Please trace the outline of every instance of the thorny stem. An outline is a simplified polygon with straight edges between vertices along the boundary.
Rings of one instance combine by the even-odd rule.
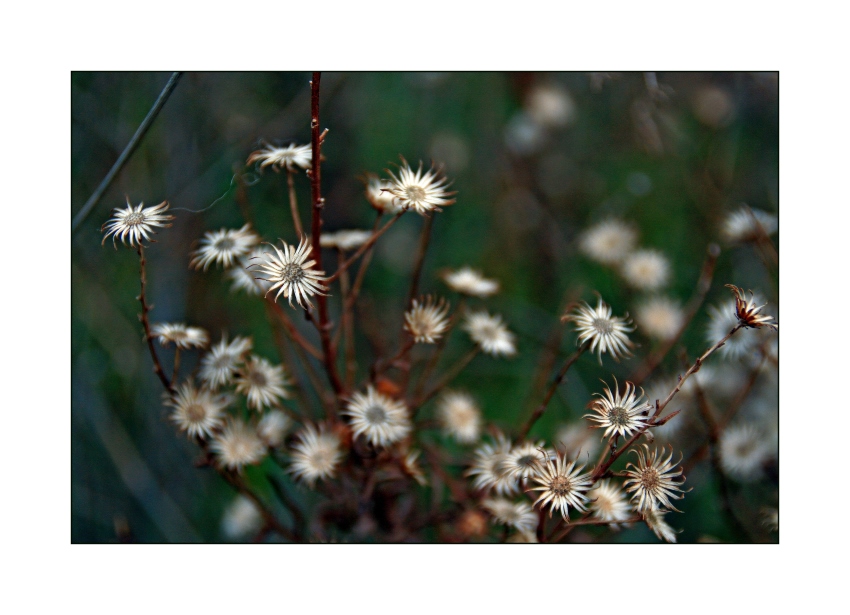
[[[347,269],[376,242],[378,238],[386,232],[405,212],[401,211],[376,232],[348,259],[339,267],[335,273],[325,280],[326,285],[334,281]]]
[[[452,368],[448,370],[440,380],[419,399],[413,405],[413,416],[418,412],[419,408],[436,395],[464,369],[480,351],[480,347],[476,345],[476,347],[471,350],[458,361]]]
[[[712,282],[715,268],[721,249],[715,244],[710,244],[707,251],[708,253],[702,267],[701,273],[695,289],[687,305],[682,323],[675,335],[661,345],[645,359],[628,380],[638,387],[658,367],[669,352],[673,348],[696,315],[706,296]]]
[[[612,450],[606,461],[598,463],[591,476],[590,481],[594,483],[604,476],[614,462],[636,442],[644,433],[647,429],[655,425],[661,413],[666,406],[679,391],[684,383],[690,376],[698,371],[704,361],[738,331],[744,325],[738,324],[725,336],[706,351],[702,356],[695,360],[692,366],[680,377],[676,386],[660,404],[656,399],[656,409],[643,428],[639,429],[625,444],[616,451]]]
[[[555,393],[558,387],[562,382],[568,370],[589,347],[589,343],[587,341],[571,355],[566,360],[544,396],[543,400],[521,430],[518,437],[518,441],[523,441],[527,436],[533,426],[536,422],[544,413],[548,405]]]
[[[137,252],[140,258],[140,282],[141,290],[138,298],[142,307],[142,312],[140,316],[149,350],[154,366],[154,371],[161,381],[166,390],[171,394],[175,393],[173,386],[166,375],[159,360],[154,343],[154,337],[151,332],[148,313],[151,309],[146,300],[146,262],[143,245],[139,243]]]
[[[303,236],[303,228],[301,223],[294,183],[294,172],[287,168],[287,179],[289,202],[295,230],[296,234],[299,239]]]
[[[321,73],[314,71],[311,83],[311,124],[312,166],[310,174],[312,202],[312,255],[317,271],[322,269],[320,241],[322,222],[322,211],[324,207],[324,200],[321,195],[321,147],[324,135],[320,133],[319,106]],[[321,341],[323,362],[332,387],[338,396],[345,390],[337,372],[335,351],[331,342],[330,333],[331,325],[328,315],[327,296],[320,294],[317,297],[318,311],[318,321],[317,326]],[[331,284],[329,279],[326,283]]]

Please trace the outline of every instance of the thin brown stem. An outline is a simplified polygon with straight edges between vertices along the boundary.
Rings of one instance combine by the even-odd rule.
[[[541,418],[558,387],[563,381],[568,370],[589,347],[589,343],[586,342],[571,355],[568,357],[545,394],[543,400],[533,413],[521,430],[518,437],[518,441],[524,440],[537,420]]]
[[[440,380],[419,399],[413,405],[412,403],[414,417],[419,408],[436,395],[464,369],[480,351],[480,347],[476,346],[460,359],[453,367],[448,370]]]
[[[419,376],[418,381],[414,389],[413,397],[418,398],[423,390],[427,382],[437,365],[451,333],[454,329],[456,325],[465,313],[466,303],[465,298],[461,298],[455,311],[452,315],[448,326],[442,337],[438,340],[436,348]]]
[[[287,168],[287,179],[289,202],[295,230],[296,234],[299,239],[303,236],[303,228],[301,223],[294,183],[294,172]]]
[[[384,234],[404,213],[404,210],[392,218],[382,227],[378,231],[373,233],[367,241],[355,251],[355,253],[342,264],[335,273],[324,281],[328,284],[333,282],[361,256],[370,249],[380,236]]]
[[[427,217],[421,231],[419,243],[412,275],[411,278],[411,283],[404,309],[409,309],[417,295],[422,271],[424,266],[424,262],[432,232],[435,216],[433,215]]]
[[[370,380],[372,382],[385,371],[393,366],[395,362],[399,360],[405,356],[415,343],[414,337],[409,337],[394,356],[385,360],[378,360],[371,369]]]
[[[175,393],[172,383],[166,375],[159,360],[154,343],[154,337],[151,332],[148,313],[151,309],[146,300],[146,261],[143,247],[140,242],[137,249],[140,259],[140,282],[141,290],[138,299],[140,301],[142,308],[140,319],[143,325],[146,340],[152,360],[154,365],[153,369],[167,391],[171,394]]]

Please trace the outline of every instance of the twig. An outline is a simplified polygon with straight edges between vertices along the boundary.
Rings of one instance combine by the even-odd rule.
[[[378,231],[373,233],[369,239],[347,260],[338,268],[336,272],[324,281],[329,284],[336,280],[341,274],[341,273],[347,269],[376,242],[378,238],[386,232],[405,212],[403,211],[397,214],[382,227]]]
[[[465,355],[450,369],[443,376],[434,386],[412,405],[413,409],[412,413],[414,417],[421,406],[427,402],[460,373],[480,351],[480,347],[476,345],[476,347],[471,350]]]
[[[437,365],[451,333],[454,329],[456,325],[465,313],[465,298],[461,298],[455,311],[452,315],[446,330],[441,338],[438,340],[436,348],[419,376],[418,381],[414,390],[414,398],[419,397],[427,382]]]
[[[172,377],[171,378],[171,382],[173,383],[177,381],[178,373],[179,373],[180,361],[181,356],[180,353],[180,348],[176,346],[174,360]]]
[[[154,343],[154,337],[151,332],[148,313],[151,309],[146,300],[146,260],[144,254],[144,248],[140,242],[137,249],[140,259],[140,280],[141,290],[138,298],[142,307],[142,313],[140,317],[145,333],[145,337],[154,366],[154,371],[161,381],[163,385],[170,394],[176,393],[173,386],[166,375],[159,360]]]
[[[543,415],[551,399],[570,368],[587,349],[589,346],[589,342],[585,342],[582,346],[569,356],[555,378],[544,396],[543,400],[521,430],[518,437],[518,441],[524,440],[537,420]]]
[[[417,295],[419,283],[433,227],[435,216],[433,215],[427,217],[422,229],[413,271],[411,279],[411,283],[404,309],[409,309],[413,301]]]
[[[182,74],[181,72],[174,72],[171,76],[146,116],[110,170],[84,205],[72,220],[71,230],[72,235],[95,206],[132,155],[175,88]]]

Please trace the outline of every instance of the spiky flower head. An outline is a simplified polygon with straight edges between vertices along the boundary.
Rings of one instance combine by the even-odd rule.
[[[225,426],[219,435],[213,439],[210,445],[210,449],[215,455],[220,466],[233,470],[241,471],[245,465],[258,464],[266,454],[266,447],[258,435],[255,427],[238,419],[231,419]]]
[[[248,338],[237,336],[230,342],[227,341],[227,335],[223,335],[219,343],[213,346],[201,359],[199,378],[213,390],[232,381],[238,367],[245,355],[252,350],[252,340]]]
[[[479,345],[484,352],[496,356],[511,356],[516,354],[515,336],[507,328],[499,315],[491,315],[486,312],[470,312],[466,317],[463,327],[469,334],[473,341]]]
[[[245,363],[243,367],[239,369],[235,379],[236,391],[246,396],[248,408],[260,410],[264,407],[278,406],[279,398],[289,398],[289,393],[283,386],[290,384],[285,374],[283,366],[273,366],[266,358],[251,356]]]
[[[303,236],[297,248],[282,241],[283,250],[273,245],[275,253],[263,253],[264,262],[257,263],[259,271],[268,276],[264,280],[272,284],[266,294],[279,289],[273,300],[277,301],[281,293],[289,300],[291,308],[293,297],[302,308],[314,307],[308,298],[313,295],[327,295],[327,288],[325,284],[324,271],[314,269],[315,260],[308,260],[312,249],[310,243],[307,238]]]
[[[328,432],[324,426],[307,425],[297,436],[298,441],[292,446],[291,463],[289,470],[297,478],[303,480],[311,487],[315,484],[316,480],[334,477],[335,470],[343,455],[339,438],[333,432]]]
[[[771,455],[771,444],[767,437],[752,425],[744,423],[724,430],[719,442],[719,449],[721,465],[725,473],[734,478],[743,482],[753,481],[762,475],[762,468]]]
[[[737,314],[736,303],[732,300],[724,302],[718,306],[708,306],[709,321],[706,331],[706,339],[709,343],[714,344],[724,337],[735,327],[739,325]],[[749,356],[756,350],[759,340],[759,336],[754,334],[738,334],[729,338],[719,349],[721,356],[731,359],[737,359]]]
[[[621,270],[622,276],[629,285],[639,290],[652,291],[657,290],[668,283],[670,276],[670,262],[659,250],[643,249],[632,252],[623,260]]]
[[[113,243],[116,248],[115,240],[119,237],[126,246],[129,239],[129,246],[142,245],[142,239],[153,242],[149,234],[155,234],[153,227],[172,227],[170,221],[174,219],[174,215],[164,214],[168,210],[169,204],[165,201],[155,206],[144,208],[144,202],[134,208],[127,198],[127,209],[115,208],[113,217],[101,226],[101,231],[105,233],[102,243],[111,235],[113,236]]]
[[[217,231],[208,231],[200,241],[200,247],[194,253],[190,266],[206,271],[211,263],[215,263],[226,268],[232,267],[240,257],[246,256],[255,245],[259,242],[260,238],[251,230],[249,223],[238,229],[227,229],[223,228]]]
[[[151,335],[159,338],[160,345],[167,346],[173,342],[178,349],[185,349],[193,347],[200,348],[206,347],[209,342],[209,335],[204,329],[196,327],[187,326],[181,323],[154,323],[151,328]]]
[[[663,519],[667,511],[655,509],[651,509],[642,512],[644,520],[649,528],[653,531],[658,538],[669,543],[676,543],[676,531]]]
[[[413,300],[411,309],[404,313],[405,322],[404,329],[412,335],[416,343],[422,343],[433,344],[440,339],[449,326],[448,313],[450,306],[442,297],[438,301],[429,295],[426,299]]]
[[[359,392],[353,394],[344,412],[351,419],[350,424],[354,432],[355,437],[364,435],[369,442],[377,446],[387,446],[402,439],[408,435],[412,429],[406,406],[402,403],[378,392],[370,385],[367,389],[366,394]]]
[[[590,501],[589,506],[594,518],[613,524],[612,527],[617,528],[617,524],[622,523],[630,518],[631,509],[624,493],[611,481],[604,480],[597,483],[587,494]]]
[[[758,240],[761,236],[767,237],[775,233],[778,228],[778,221],[777,217],[764,211],[750,208],[745,205],[737,210],[729,213],[724,220],[722,228],[722,235],[731,243],[754,241]]]
[[[778,325],[769,321],[773,321],[773,316],[760,314],[762,308],[768,304],[756,305],[755,294],[750,290],[751,297],[748,301],[743,290],[733,285],[727,284],[726,287],[732,291],[735,296],[736,308],[736,315],[740,324],[745,327],[754,328],[768,327],[774,330],[778,330]]]
[[[421,162],[417,171],[413,171],[406,160],[402,157],[402,164],[398,169],[398,176],[388,169],[386,171],[392,179],[392,185],[388,191],[396,198],[399,206],[403,209],[409,209],[423,215],[433,211],[441,211],[441,207],[451,205],[456,202],[452,197],[456,192],[446,191],[449,185],[446,178],[442,176],[441,169],[434,169],[433,167],[423,174],[423,166]]]
[[[437,401],[437,413],[438,419],[445,432],[455,438],[458,442],[466,444],[474,443],[480,436],[482,420],[482,413],[472,396],[466,393],[457,391],[445,391]]]
[[[494,519],[497,523],[510,526],[522,532],[532,532],[536,527],[538,522],[537,515],[526,501],[516,503],[504,498],[487,498],[480,504]]]
[[[586,255],[599,263],[611,266],[619,264],[633,251],[637,241],[637,233],[633,227],[617,219],[608,219],[586,230],[581,236],[579,242],[579,248]]]
[[[484,298],[499,292],[499,283],[495,280],[484,278],[481,272],[465,266],[455,271],[446,271],[442,276],[446,284],[454,291],[466,295]]]
[[[644,444],[641,448],[632,450],[638,457],[638,464],[628,462],[626,472],[630,476],[624,483],[626,490],[633,494],[631,499],[638,511],[642,512],[663,507],[681,512],[672,505],[670,498],[681,499],[681,484],[685,481],[680,467],[677,471],[675,467],[679,462],[672,463],[673,454],[671,446],[669,454],[665,460],[663,448],[660,453],[658,449],[650,451],[648,445]],[[676,481],[677,477],[681,477],[680,481]]]
[[[630,349],[634,346],[626,334],[634,330],[628,318],[616,317],[612,315],[612,308],[599,297],[596,308],[591,308],[589,304],[584,302],[562,317],[561,321],[572,321],[575,325],[575,330],[579,335],[577,343],[581,345],[588,341],[590,352],[596,352],[601,365],[601,353],[609,353],[614,360],[619,362],[619,357],[631,355]]]
[[[265,414],[258,424],[257,429],[258,435],[267,447],[274,448],[279,447],[283,442],[287,432],[289,431],[293,424],[292,419],[283,412],[279,410],[271,410]]]
[[[589,474],[581,474],[584,465],[576,467],[576,461],[568,461],[564,455],[557,453],[555,460],[548,458],[541,471],[534,476],[534,480],[539,486],[533,487],[528,491],[541,491],[540,495],[533,505],[543,507],[548,504],[550,508],[549,514],[550,518],[555,510],[559,511],[565,521],[569,523],[569,507],[571,506],[581,511],[586,511],[585,503],[588,499],[586,493],[592,485]]]
[[[628,381],[622,394],[620,394],[615,379],[615,389],[613,393],[606,384],[604,394],[595,393],[600,397],[592,403],[592,408],[597,414],[587,414],[583,417],[597,423],[593,428],[604,428],[602,439],[615,435],[623,437],[627,437],[640,430],[646,426],[647,416],[653,407],[645,401],[643,390],[638,394],[635,385]]]
[[[555,457],[553,452],[544,450],[545,443],[541,441],[536,443],[530,442],[523,442],[512,447],[503,460],[501,471],[518,480],[527,480],[532,478],[541,471],[544,464],[548,459]]]
[[[663,340],[671,340],[676,336],[684,323],[685,315],[679,303],[667,297],[659,296],[645,300],[638,305],[635,312],[635,320],[645,334]]]
[[[496,434],[494,442],[482,444],[474,453],[474,460],[470,469],[466,471],[465,476],[473,477],[473,489],[493,489],[497,494],[508,496],[516,494],[519,490],[518,481],[503,470],[504,461],[511,449],[511,441],[501,434]]]
[[[366,198],[375,209],[381,212],[392,214],[396,214],[405,210],[400,204],[400,201],[393,194],[390,190],[393,186],[393,182],[382,179],[372,173],[367,176],[368,182],[366,186]]]
[[[223,412],[229,401],[225,396],[213,394],[210,390],[203,388],[198,389],[190,382],[186,382],[178,387],[172,398],[166,403],[174,408],[171,418],[182,431],[186,431],[189,437],[209,438],[223,423]]]
[[[247,164],[252,164],[258,161],[260,169],[270,166],[275,170],[286,169],[289,171],[295,171],[299,167],[305,169],[309,168],[312,163],[312,147],[309,145],[300,146],[293,144],[283,147],[275,147],[269,144],[264,144],[263,149],[252,152],[247,159]]]

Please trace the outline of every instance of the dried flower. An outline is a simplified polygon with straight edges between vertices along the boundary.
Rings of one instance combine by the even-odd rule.
[[[643,249],[631,253],[623,260],[621,272],[627,283],[633,287],[641,290],[652,291],[661,288],[668,282],[670,275],[670,264],[668,259],[659,251],[648,249]]]
[[[283,442],[286,434],[293,425],[293,421],[283,412],[279,410],[271,410],[265,414],[258,424],[257,429],[258,436],[268,447],[273,448],[279,447]]]
[[[402,439],[408,435],[412,429],[407,408],[403,403],[379,393],[370,384],[365,395],[359,392],[353,394],[344,413],[351,418],[350,424],[354,431],[354,437],[364,435],[369,442],[377,446],[387,446]]]
[[[779,528],[779,512],[777,508],[768,507],[761,509],[762,523],[767,530],[774,532],[778,532]]]
[[[343,456],[339,439],[335,434],[326,431],[324,425],[317,428],[312,425],[307,425],[297,436],[298,440],[292,447],[290,471],[295,477],[304,480],[311,488],[318,479],[325,479],[333,477],[337,465],[341,460]]]
[[[216,345],[211,347],[210,351],[202,357],[199,378],[203,381],[212,389],[231,382],[239,364],[243,358],[252,348],[252,339],[238,336],[228,343],[227,336],[223,335],[221,341]]]
[[[676,336],[684,323],[685,315],[679,303],[667,297],[659,296],[644,301],[636,307],[635,319],[640,328],[648,335],[663,340],[671,340]]]
[[[404,209],[411,209],[422,215],[432,211],[441,211],[441,206],[448,206],[455,203],[455,199],[449,198],[457,193],[447,191],[447,179],[441,175],[441,170],[432,168],[423,175],[421,162],[415,174],[403,157],[402,164],[399,168],[398,177],[391,171],[387,170],[392,180],[392,185],[389,191],[397,198],[399,206]]]
[[[214,262],[227,268],[231,268],[238,258],[246,256],[253,247],[259,242],[260,238],[251,230],[249,223],[238,229],[227,229],[223,228],[218,231],[207,232],[201,240],[199,249],[194,253],[194,258],[189,264],[197,269],[207,270],[210,264]]]
[[[543,451],[544,443],[541,441],[536,443],[524,442],[516,445],[506,454],[502,464],[501,470],[508,475],[517,480],[527,480],[532,478],[542,470],[544,462],[553,457],[553,453]]]
[[[252,356],[239,371],[235,379],[236,391],[247,396],[247,407],[259,410],[266,406],[270,407],[279,404],[278,398],[288,398],[289,394],[284,387],[290,383],[285,374],[283,366],[273,366],[266,358]]]
[[[604,397],[597,393],[600,398],[593,402],[592,408],[597,414],[587,414],[583,417],[595,422],[594,428],[605,428],[602,439],[615,435],[622,437],[627,437],[640,430],[646,426],[647,414],[654,407],[645,401],[643,390],[639,396],[635,387],[631,382],[627,382],[622,395],[618,392],[615,379],[615,390],[612,394],[606,383]]]
[[[174,343],[177,348],[184,349],[192,347],[200,348],[208,346],[209,336],[205,330],[197,327],[190,327],[180,323],[155,323],[151,329],[151,336],[158,336],[160,344],[167,347],[170,343]]]
[[[613,219],[608,219],[586,230],[580,237],[579,249],[587,256],[600,263],[611,266],[619,264],[633,251],[637,241],[637,234],[633,227],[619,220]]]
[[[671,463],[673,455],[671,446],[670,453],[666,459],[663,458],[663,449],[660,455],[657,450],[650,451],[648,445],[644,444],[641,449],[634,449],[630,452],[638,454],[638,465],[628,462],[626,472],[630,477],[624,483],[627,491],[633,494],[631,499],[639,511],[643,512],[663,506],[679,512],[670,502],[670,498],[677,499],[682,499],[680,486],[684,481],[684,476],[678,483],[674,480],[682,475],[681,468],[676,471],[675,467],[678,463]]]
[[[610,353],[612,358],[618,362],[621,356],[631,356],[630,348],[634,345],[625,334],[634,330],[628,318],[612,317],[612,309],[599,297],[597,308],[592,308],[584,301],[572,311],[562,317],[561,321],[573,321],[576,326],[576,331],[579,335],[578,340],[579,346],[589,340],[591,353],[596,351],[601,365],[601,354],[605,352]]]
[[[437,401],[437,415],[441,425],[446,433],[453,436],[460,443],[468,444],[477,441],[480,435],[482,420],[481,412],[471,395],[463,392],[451,391],[445,391]]]
[[[411,309],[404,313],[405,322],[404,329],[411,333],[416,343],[423,343],[434,344],[449,327],[448,311],[450,306],[443,298],[437,301],[429,295],[425,301],[413,299]]]
[[[708,311],[710,319],[706,331],[706,339],[713,344],[726,336],[734,327],[738,326],[739,322],[736,312],[736,302],[728,301],[719,306],[709,306]],[[755,351],[759,341],[758,336],[750,334],[738,334],[729,338],[719,350],[721,356],[732,359],[736,359],[748,356]]]
[[[266,447],[259,437],[255,428],[238,419],[231,419],[219,435],[213,439],[210,445],[210,449],[216,456],[220,466],[239,471],[246,465],[258,464],[266,454]]]
[[[312,251],[310,243],[305,236],[300,242],[297,248],[282,241],[283,251],[272,245],[277,255],[269,253],[262,254],[266,261],[258,264],[260,271],[270,277],[263,278],[272,284],[266,294],[274,290],[279,289],[274,298],[275,302],[282,293],[288,300],[292,308],[293,297],[302,308],[314,307],[308,298],[313,295],[328,295],[324,277],[325,272],[314,269],[315,260],[307,260]]]
[[[499,283],[494,280],[484,278],[480,272],[465,265],[456,271],[448,271],[443,274],[443,278],[446,284],[453,290],[459,293],[482,298],[492,295],[499,291]]]
[[[420,451],[415,450],[411,450],[406,453],[401,462],[401,466],[404,472],[411,477],[421,486],[427,485],[427,480],[418,462],[418,458],[420,455]]]
[[[260,512],[253,501],[246,497],[240,494],[231,503],[227,508],[224,513],[221,524],[223,534],[229,539],[234,540],[254,534],[262,527],[263,520]]]
[[[348,251],[356,249],[365,244],[372,236],[373,232],[365,230],[341,230],[334,233],[323,233],[320,237],[320,247],[327,248],[336,248],[343,251]]]
[[[479,345],[484,352],[496,356],[511,356],[516,354],[515,337],[507,328],[499,315],[492,316],[485,312],[472,312],[467,315],[463,327],[470,335],[473,341]]]
[[[166,403],[174,408],[171,418],[182,431],[186,431],[189,437],[209,438],[223,423],[223,410],[229,405],[226,396],[215,395],[206,388],[197,389],[190,381],[178,387],[174,396]]]
[[[672,528],[664,519],[667,511],[655,509],[651,509],[642,512],[644,520],[649,528],[653,531],[658,538],[669,543],[676,543],[676,533]]]
[[[762,475],[762,467],[771,455],[771,446],[765,435],[750,424],[742,424],[727,428],[720,437],[719,448],[721,465],[725,473],[743,482],[753,481]]]
[[[734,243],[758,240],[762,234],[767,237],[775,233],[778,228],[778,221],[777,217],[761,210],[751,209],[745,205],[736,211],[728,213],[723,223],[722,233],[729,242]]]
[[[497,523],[507,525],[515,528],[521,532],[532,532],[536,527],[538,522],[537,515],[533,511],[531,506],[526,502],[515,503],[507,499],[501,498],[488,498],[481,503],[482,507],[489,512]]]
[[[265,144],[263,149],[251,153],[247,160],[247,164],[251,164],[258,161],[260,169],[269,166],[276,170],[285,168],[289,171],[294,171],[299,167],[306,169],[310,167],[312,163],[312,149],[310,145],[299,146],[294,144],[289,145],[285,147],[275,147],[268,144]]]
[[[486,443],[475,450],[473,466],[464,474],[470,477],[474,476],[473,483],[473,489],[493,489],[497,494],[509,496],[517,493],[519,489],[518,482],[503,470],[503,465],[507,455],[511,449],[511,442],[501,434],[496,434],[494,443]]]
[[[127,210],[115,208],[113,216],[101,228],[101,232],[106,231],[102,243],[111,235],[113,236],[113,243],[116,248],[115,241],[119,236],[126,245],[129,238],[129,246],[141,245],[142,239],[153,242],[148,233],[155,234],[152,227],[161,227],[165,228],[173,226],[169,222],[174,219],[174,215],[164,214],[170,205],[165,201],[155,206],[144,208],[144,203],[141,203],[134,209],[127,198]]]
[[[374,173],[367,176],[368,181],[365,194],[372,207],[381,212],[392,214],[397,214],[404,210],[399,201],[389,190],[394,186],[392,181],[380,179]]]
[[[550,518],[555,510],[560,511],[564,520],[569,523],[569,507],[571,506],[581,511],[587,510],[583,502],[589,501],[585,494],[592,485],[589,474],[581,474],[584,466],[575,467],[576,461],[567,461],[565,456],[559,453],[554,461],[550,458],[534,479],[541,486],[533,487],[529,491],[542,491],[534,505],[543,507],[548,504],[550,508]]]
[[[543,84],[535,87],[530,91],[526,101],[527,112],[534,121],[544,127],[563,127],[569,124],[575,119],[576,111],[576,105],[568,91],[555,84]]]
[[[624,493],[611,481],[604,480],[597,483],[587,494],[590,501],[590,508],[593,512],[593,517],[611,524],[614,529],[618,528],[617,524],[622,523],[630,518],[630,507]]]
[[[743,290],[733,285],[726,284],[726,287],[731,289],[735,296],[736,308],[736,315],[740,324],[745,327],[756,328],[767,327],[778,331],[778,325],[770,322],[774,317],[760,314],[761,309],[767,305],[766,303],[759,306],[756,305],[754,292],[750,291],[751,297],[747,300]]]

